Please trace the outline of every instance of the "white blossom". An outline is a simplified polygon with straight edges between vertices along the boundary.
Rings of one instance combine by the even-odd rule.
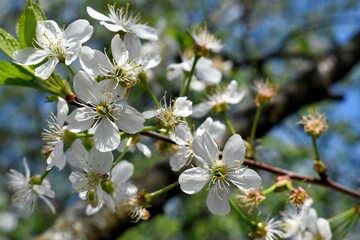
[[[237,134],[232,136],[225,145],[222,154],[222,158],[220,158],[221,153],[217,145],[207,132],[205,132],[200,136],[196,136],[192,145],[198,166],[184,171],[179,177],[179,181],[182,191],[188,194],[195,194],[201,190],[207,183],[208,185],[209,193],[207,199],[207,206],[212,213],[218,215],[227,215],[230,211],[230,205],[228,201],[230,197],[230,189],[232,186],[242,191],[247,191],[259,188],[261,181],[260,176],[253,170],[246,168],[241,168],[245,154],[245,144],[241,137]]]
[[[127,105],[123,102],[118,102],[118,98],[107,92],[102,91],[102,82],[98,83],[94,80],[92,76],[82,70],[74,76],[74,85],[75,93],[87,104],[82,104],[83,107],[76,109],[68,116],[66,120],[69,124],[68,129],[74,132],[81,132],[89,129],[89,133],[94,133],[94,141],[96,149],[103,152],[111,151],[117,148],[120,143],[120,135],[119,128],[124,132],[133,134],[142,130],[144,126],[143,124],[145,120],[142,114],[132,107]]]
[[[87,11],[90,16],[95,19],[100,20],[100,24],[104,26],[109,30],[113,32],[125,32],[124,41],[128,49],[132,49],[131,53],[134,53],[130,55],[134,57],[139,55],[141,48],[141,43],[139,38],[149,40],[157,40],[158,38],[155,29],[146,25],[138,23],[140,19],[140,14],[135,15],[128,10],[128,4],[126,8],[115,9],[115,4],[113,5],[108,5],[109,11],[110,12],[108,16],[98,12],[90,7],[87,7]]]
[[[166,102],[165,96],[162,100],[162,104],[159,108],[155,110],[145,111],[143,114],[146,119],[152,118],[152,117],[156,116],[159,121],[167,128],[169,127],[170,128],[174,129],[176,125],[181,123],[185,123],[186,122],[180,119],[183,117],[187,117],[191,115],[192,113],[192,102],[185,97],[178,97],[175,101],[171,100],[169,106]]]
[[[261,236],[257,236],[253,239],[258,240],[274,240],[283,239],[283,233],[279,228],[281,224],[281,221],[271,218],[266,222],[262,222],[258,224],[259,232]]]
[[[177,171],[181,169],[181,167],[182,167],[190,162],[193,156],[192,144],[193,140],[193,136],[191,132],[190,127],[186,124],[180,124],[176,126],[174,131],[170,132],[170,139],[176,143],[175,150],[176,148],[176,152],[170,159],[170,165],[173,171]]]
[[[120,162],[112,169],[111,174],[111,180],[115,185],[115,190],[114,197],[119,203],[123,203],[128,200],[126,199],[130,196],[131,196],[138,191],[137,190],[136,186],[131,183],[130,180],[134,172],[134,168],[133,164],[126,160],[123,160]]]
[[[69,109],[67,104],[65,100],[59,97],[57,105],[57,117],[52,112],[50,116],[51,120],[48,120],[48,129],[44,129],[44,131],[42,134],[43,140],[47,140],[46,145],[47,143],[46,149],[50,149],[51,152],[47,159],[47,170],[51,169],[54,166],[58,167],[60,171],[63,169],[66,163],[64,152],[64,144],[65,132],[66,128],[64,125]]]
[[[329,223],[326,219],[316,217],[318,216],[315,209],[310,207],[313,203],[312,199],[307,199],[304,203],[301,209],[289,208],[288,210],[281,213],[282,217],[282,227],[285,233],[284,236],[286,238],[292,238],[298,240],[317,240],[315,239],[331,240],[332,234]]]
[[[111,195],[102,189],[102,184],[108,180],[113,161],[113,156],[111,152],[101,152],[93,147],[89,153],[77,139],[72,145],[68,152],[68,160],[71,165],[77,168],[77,170],[73,171],[69,177],[69,178],[72,183],[73,191],[79,193],[80,198],[89,202],[89,204],[86,210],[86,214],[89,215],[93,214],[99,211],[102,207],[105,204],[114,211],[115,209],[115,205]]]
[[[40,176],[31,177],[30,170],[25,158],[24,157],[23,163],[25,170],[25,175],[11,168],[8,174],[9,183],[9,188],[14,191],[13,201],[17,202],[20,207],[26,209],[27,213],[31,213],[34,211],[38,198],[42,199],[54,214],[55,213],[55,209],[53,205],[48,198],[55,198],[55,193],[51,189],[50,183],[47,179],[43,179],[40,184]]]
[[[210,136],[214,139],[216,143],[220,144],[224,140],[227,130],[226,125],[221,122],[217,120],[213,120],[211,117],[207,117],[204,122],[197,128],[196,133],[197,136],[201,136],[204,132],[208,132]]]
[[[143,197],[143,193],[140,193],[135,185],[134,185],[129,181],[134,172],[134,167],[131,163],[126,160],[122,160],[121,162],[116,165],[113,169],[111,173],[111,181],[115,183],[116,189],[114,196],[118,204],[126,206],[126,210],[130,216],[132,222],[137,222],[141,219],[146,221],[150,216],[149,212],[146,209],[144,205],[146,201]]]
[[[111,44],[111,49],[113,58],[114,59],[110,60],[107,55],[97,50],[94,50],[88,47],[83,47],[79,58],[81,66],[85,71],[93,76],[100,76],[105,77],[102,84],[106,84],[106,91],[114,94],[115,95],[123,95],[124,88],[130,88],[135,85],[138,81],[138,75],[144,68],[140,58],[134,59],[130,58],[128,50],[118,34],[113,37]]]
[[[192,27],[190,33],[194,40],[195,40],[195,44],[199,47],[204,49],[207,51],[212,51],[216,53],[221,51],[223,45],[222,45],[220,40],[216,38],[213,34],[209,33],[206,26],[202,27],[204,28],[198,27]]]
[[[215,94],[208,96],[208,100],[194,106],[193,109],[192,117],[199,118],[205,116],[210,110],[214,108],[220,110],[224,110],[226,109],[228,104],[236,104],[240,102],[243,98],[245,96],[245,92],[243,91],[238,90],[238,84],[236,80],[232,80],[228,86],[227,86],[223,92],[216,92]]]
[[[191,131],[189,126],[186,124],[180,124],[176,126],[174,131],[170,132],[170,139],[176,143],[176,152],[170,159],[170,165],[173,171],[178,171],[182,167],[190,162],[193,156],[192,144],[194,137]],[[206,131],[219,143],[223,138],[226,130],[226,126],[219,121],[215,121],[209,116],[198,128],[195,133],[195,136],[200,136]]]
[[[219,83],[222,77],[222,73],[217,69],[212,66],[213,65],[212,60],[202,57],[201,57],[196,64],[190,87],[196,91],[200,91],[204,90],[208,86],[212,86]],[[170,64],[167,69],[167,79],[170,81],[177,80],[181,80],[185,78],[186,74],[189,74],[191,70],[194,60],[194,56],[190,59],[184,57],[182,63],[174,64]]]
[[[46,62],[42,64],[35,69],[35,75],[43,79],[47,79],[55,69],[56,65],[60,62],[70,65],[77,57],[80,52],[83,43],[90,39],[93,32],[93,28],[87,20],[81,19],[72,23],[64,30],[60,29],[57,23],[51,20],[41,21],[37,21],[35,48],[30,47],[14,52],[14,62],[18,64],[27,65],[36,65],[46,60]]]

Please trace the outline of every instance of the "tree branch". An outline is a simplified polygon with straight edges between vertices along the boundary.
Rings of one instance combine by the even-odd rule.
[[[347,43],[337,47],[326,55],[308,71],[305,72],[293,81],[290,81],[281,88],[277,96],[271,104],[264,110],[258,126],[257,137],[264,135],[270,128],[278,123],[283,119],[303,106],[329,97],[329,86],[344,77],[360,59],[360,31]],[[107,208],[102,209],[99,213],[93,216],[85,216],[85,211],[86,203],[81,202],[73,206],[68,208],[46,232],[38,238],[42,240],[49,239],[107,239],[115,237],[133,225],[123,209],[118,210],[115,215]],[[171,171],[167,161],[158,165],[154,168],[145,172],[135,181],[139,189],[144,189],[150,192],[161,188],[172,183],[177,179],[177,175]],[[335,189],[359,198],[359,193],[344,187],[330,180],[319,180],[305,176],[262,163],[246,160],[244,164],[278,174],[283,175],[287,175],[294,179],[303,180]],[[249,136],[252,122],[256,108],[255,104],[248,104],[237,111],[233,116],[237,119],[235,127],[238,132],[243,136]],[[161,213],[163,204],[165,200],[180,192],[179,188],[175,188],[169,192],[166,196],[158,198],[153,202],[150,211],[152,215]],[[147,133],[147,135],[157,136],[155,134]]]

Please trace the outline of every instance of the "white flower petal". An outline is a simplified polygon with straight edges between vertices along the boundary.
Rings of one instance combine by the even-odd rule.
[[[130,106],[123,106],[125,107],[125,111],[120,114],[119,119],[115,120],[116,125],[123,131],[127,133],[135,133],[139,132],[143,130],[144,126],[145,119],[142,114],[132,107]]]
[[[209,173],[205,170],[199,167],[195,167],[195,168],[188,169],[181,173],[179,177],[179,181],[180,187],[182,191],[188,194],[195,194],[199,192],[205,185],[210,179],[210,177]]]
[[[88,161],[89,155],[88,151],[85,148],[81,143],[81,141],[80,139],[76,139],[70,147],[67,153],[69,163],[73,166],[80,169],[84,169],[86,165],[85,162]]]
[[[90,205],[88,205],[85,211],[86,215],[89,216],[96,214],[98,212],[99,212],[103,205],[103,201],[102,203],[99,203],[95,208]]]
[[[114,102],[120,100],[124,99],[125,97],[126,92],[126,88],[120,86],[115,78],[111,78],[109,79],[105,79],[98,83],[99,88],[100,88],[103,93],[111,93],[113,98],[112,99]]]
[[[75,132],[82,132],[89,129],[92,125],[94,122],[94,120],[90,114],[90,117],[88,111],[84,111],[88,108],[84,107],[82,108],[78,108],[73,111],[66,119],[67,124],[68,123],[67,127],[70,131]],[[92,113],[93,115],[96,113]]]
[[[62,127],[64,124],[68,114],[69,108],[66,102],[63,98],[59,97],[58,96],[57,111],[57,120],[60,127]]]
[[[230,191],[228,190],[218,188],[215,184],[210,190],[208,194],[207,200],[207,204],[208,208],[213,214],[218,215],[224,216],[228,214],[231,210],[230,205],[228,200],[230,196]]]
[[[50,209],[51,210],[54,215],[56,212],[54,205],[50,202],[50,200],[45,197],[41,195],[38,196],[46,203],[46,204]]]
[[[29,47],[27,48],[16,51],[13,53],[14,61],[14,62],[18,64],[29,65],[34,65],[39,63],[43,61],[47,56],[47,52],[43,50],[39,50],[34,48]]]
[[[207,85],[202,81],[197,80],[197,78],[193,76],[192,79],[190,86],[191,89],[198,92],[203,91],[206,89]]]
[[[120,133],[118,128],[115,123],[111,121],[107,118],[103,117],[97,125],[94,134],[94,141],[96,149],[97,149],[102,152],[107,152],[112,151],[116,149],[120,143]]]
[[[250,190],[258,189],[260,187],[262,180],[258,173],[251,169],[246,168],[242,168],[230,174],[229,175],[227,179],[229,180],[237,187],[241,190],[246,192]]]
[[[76,60],[80,52],[82,47],[80,43],[75,43],[70,46],[67,47],[65,54],[65,65],[69,65]]]
[[[99,174],[105,174],[110,172],[112,166],[113,160],[113,156],[111,152],[102,152],[98,151],[94,146],[90,151],[89,156],[87,163],[89,171],[89,172],[93,172]]]
[[[100,24],[104,26],[109,30],[113,32],[117,32],[122,31],[127,32],[125,28],[122,26],[117,24],[113,24],[107,23],[103,21],[101,21]]]
[[[240,102],[244,97],[245,96],[245,92],[243,91],[238,91],[238,83],[234,80],[232,80],[225,90],[223,94],[223,98],[225,99],[227,103],[232,104],[236,104]]]
[[[44,21],[39,21],[37,22],[36,33],[37,41],[41,47],[51,43],[57,43],[58,39],[62,38],[63,31],[61,30],[56,22],[52,20],[48,20]]]
[[[141,44],[140,40],[136,35],[129,32],[127,32],[124,37],[124,41],[127,51],[128,49],[130,59],[135,59],[139,57],[140,57],[140,52],[142,47]]]
[[[93,77],[86,72],[84,71],[79,71],[74,77],[74,88],[75,92],[80,98],[86,102],[89,101],[93,103],[98,104],[102,96],[102,92],[99,88],[97,83]]]
[[[72,184],[72,189],[75,191],[79,192],[79,197],[84,200],[86,200],[87,196],[87,192],[89,189],[88,179],[87,178],[87,174],[82,172],[72,172],[69,177],[69,179]],[[83,171],[82,169],[81,171]]]
[[[158,40],[157,34],[155,29],[146,25],[140,24],[136,24],[130,28],[131,31],[135,33],[138,37],[143,39],[155,41]]]
[[[136,146],[139,150],[139,151],[143,153],[145,157],[150,158],[152,154],[150,148],[143,144],[138,142],[137,144],[136,142]]]
[[[154,117],[156,115],[156,111],[154,110],[148,110],[150,111],[146,111],[142,113],[143,117],[146,119],[150,119]]]
[[[224,163],[231,166],[237,162],[238,164],[242,164],[245,156],[246,147],[244,142],[240,135],[236,133],[236,135],[231,136],[227,142],[226,143],[223,150],[223,158]]]
[[[50,198],[54,198],[55,197],[55,193],[51,188],[49,181],[46,179],[44,179],[42,184],[40,185],[33,185],[33,190],[39,195],[43,195]]]
[[[184,76],[183,63],[178,63],[180,64],[172,64],[168,65],[167,70],[166,76],[169,81],[173,81],[171,80],[182,78]]]
[[[120,142],[119,147],[118,145],[117,149],[119,152],[123,152],[127,143],[128,139],[127,137],[126,139],[122,139]]]
[[[326,219],[322,218],[318,218],[316,223],[320,234],[323,238],[325,240],[330,240],[332,238],[332,234],[331,229],[329,223]]]
[[[227,131],[225,124],[224,124],[219,121],[212,121],[214,120],[210,117],[209,117],[197,128],[196,133],[196,135],[202,135],[206,130],[212,138],[219,144],[220,143],[224,140],[225,135]]]
[[[25,175],[26,179],[29,179],[30,177],[30,169],[27,163],[27,161],[25,157],[23,159],[23,163],[25,171]]]
[[[93,31],[93,27],[89,24],[88,20],[80,19],[75,21],[68,25],[68,26],[64,32],[67,42],[70,43],[75,42],[81,44],[87,41],[91,38]]]
[[[175,127],[175,131],[174,132],[170,132],[170,139],[174,141],[178,145],[183,145],[181,146],[187,145],[193,141],[193,136],[190,127],[186,124],[180,124]]]
[[[121,66],[126,63],[129,57],[129,53],[127,49],[127,45],[126,47],[124,42],[123,42],[118,34],[117,34],[112,38],[111,45],[111,49],[113,57],[118,66]]]
[[[190,152],[184,148],[180,148],[170,159],[170,165],[173,171],[178,171],[188,162],[190,157],[191,157],[191,152]]]
[[[92,49],[86,46],[84,46],[81,50],[81,51],[79,59],[81,66],[86,72],[94,76],[105,76],[106,74],[111,72],[112,70],[113,65],[105,54],[97,50]]]
[[[226,125],[219,121],[214,121],[208,130],[207,130],[210,135],[217,143],[221,143],[224,139],[227,132],[227,128]]]
[[[113,212],[115,212],[115,204],[113,200],[109,194],[102,190],[101,190],[103,193],[102,198],[105,203],[112,211]]]
[[[192,113],[192,102],[189,100],[187,100],[187,97],[178,97],[175,101],[174,107],[174,111],[173,112],[175,116],[183,117],[187,117],[191,115]]]
[[[62,170],[64,167],[66,163],[66,161],[64,153],[64,145],[63,141],[58,141],[55,146],[53,150],[47,159],[47,163],[48,165],[46,169],[48,170],[55,166],[59,168],[59,170]]]
[[[220,82],[221,81],[222,73],[218,70],[215,68],[210,65],[212,65],[212,61],[209,59],[204,58],[200,58],[197,64],[195,72],[196,78],[203,81],[208,85],[214,85]]]
[[[204,116],[212,109],[213,105],[211,102],[207,101],[205,102],[203,102],[194,106],[193,107],[191,117],[198,118],[200,118]]]
[[[134,172],[134,168],[133,164],[126,160],[123,160],[120,162],[112,169],[111,174],[111,181],[115,183],[115,184],[124,183],[130,179]]]
[[[143,59],[144,69],[146,70],[154,68],[160,64],[161,60],[161,59],[160,55],[157,55],[153,56],[145,56]]]
[[[214,161],[218,159],[219,151],[217,144],[215,142],[206,131],[203,135],[195,137],[193,143],[193,151],[195,156],[204,163],[210,166],[214,163]]]
[[[99,12],[88,6],[87,5],[86,11],[87,9],[87,12],[92,18],[103,21],[112,21],[112,19]]]
[[[46,62],[35,69],[35,75],[43,79],[46,79],[51,75],[59,61],[58,58],[54,57],[52,57]]]

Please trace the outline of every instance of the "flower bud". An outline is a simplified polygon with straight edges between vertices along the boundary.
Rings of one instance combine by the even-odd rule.
[[[325,164],[322,161],[318,160],[316,161],[314,161],[314,163],[313,167],[316,172],[319,173],[320,176],[324,176],[325,178],[327,176],[327,172]]]
[[[288,189],[292,189],[292,181],[289,176],[284,175],[276,178],[276,181],[274,185],[275,185],[276,189],[273,191],[277,192],[281,192],[284,191]]]

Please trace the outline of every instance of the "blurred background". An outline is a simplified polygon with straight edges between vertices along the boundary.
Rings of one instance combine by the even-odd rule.
[[[141,21],[157,29],[160,41],[143,44],[146,49],[162,56],[162,64],[152,72],[152,84],[159,99],[167,90],[167,97],[178,92],[166,78],[167,64],[180,62],[182,52],[191,50],[193,42],[188,30],[191,25],[207,23],[208,29],[222,40],[225,47],[220,55],[216,56],[216,66],[223,71],[222,84],[235,79],[249,90],[249,99],[254,95],[252,88],[254,80],[267,76],[271,81],[279,86],[295,78],[302,72],[308,69],[330,50],[349,41],[351,37],[360,31],[360,2],[355,0],[300,0],[200,0],[194,1],[132,0],[129,5],[132,11],[142,13]],[[311,176],[316,176],[312,169],[312,156],[311,140],[296,123],[307,110],[314,107],[327,115],[330,128],[319,140],[319,150],[332,178],[350,188],[359,189],[360,163],[360,69],[358,63],[337,83],[332,86],[331,93],[342,97],[337,100],[326,100],[303,107],[300,111],[290,115],[263,137],[259,155],[262,161]],[[43,173],[47,159],[41,155],[41,132],[51,111],[57,112],[55,104],[47,101],[46,95],[36,90],[0,85],[0,239],[23,239],[40,234],[54,222],[57,216],[51,214],[49,210],[40,203],[34,214],[26,217],[11,205],[11,194],[6,185],[6,173],[12,168],[23,172],[22,159],[26,156],[32,173]],[[206,192],[191,197],[181,195],[171,198],[164,207],[164,214],[156,216],[127,230],[119,239],[247,239],[247,231],[234,213],[224,217],[211,216],[205,205]],[[48,19],[55,20],[60,26],[67,25],[77,19],[82,18],[89,20],[94,27],[93,37],[86,45],[101,50],[110,45],[112,34],[86,13],[86,6],[90,6],[100,12],[108,14],[107,1],[73,0],[41,0],[40,3]],[[314,206],[321,217],[329,218],[357,204],[356,199],[323,187],[301,184],[315,200]],[[55,204],[58,214],[79,199],[71,193],[71,185],[67,180],[71,169],[66,168],[61,172],[54,170],[49,178],[56,193]],[[25,4],[25,0],[0,0],[0,27],[16,36],[16,24]],[[262,216],[273,217],[284,208],[288,193],[280,193],[268,198],[261,208]],[[136,165],[136,175],[162,158],[149,139],[144,138],[144,142],[150,144],[154,156],[148,160],[140,154],[129,155],[129,159]],[[143,104],[148,100],[130,95],[129,102],[142,111],[150,109]],[[268,188],[277,176],[263,172],[259,172],[264,179],[263,187]],[[360,232],[358,228],[349,235],[347,239],[358,239]],[[124,6],[126,1],[116,1],[118,7]],[[0,59],[10,60],[4,54],[0,53]],[[200,93],[194,101],[201,99]]]

